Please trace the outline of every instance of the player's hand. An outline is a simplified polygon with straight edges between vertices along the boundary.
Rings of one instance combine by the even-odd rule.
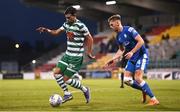
[[[35,30],[40,32],[40,33],[44,32],[48,32],[49,29],[48,29],[44,27],[40,27]]]
[[[92,59],[96,59],[96,57],[91,54],[93,53],[87,53],[88,58]]]
[[[128,59],[129,59],[133,56],[133,52],[129,51],[131,52],[127,52],[129,53],[125,54],[125,58]]]
[[[106,65],[102,68],[108,71],[111,71],[114,66],[115,68],[115,62],[112,58],[112,60],[110,60],[105,64]]]
[[[71,41],[72,40],[74,39],[74,33],[72,32],[67,32],[67,39]]]

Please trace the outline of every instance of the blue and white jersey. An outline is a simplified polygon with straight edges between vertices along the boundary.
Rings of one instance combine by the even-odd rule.
[[[117,34],[116,40],[117,38],[117,42],[119,45],[123,45],[128,53],[130,51],[136,46],[137,42],[135,39],[138,34],[139,36],[139,34],[133,27],[127,26],[123,26],[123,30]],[[139,49],[137,50],[129,60],[130,61],[132,61],[136,63],[138,59],[142,57],[144,58],[148,58],[148,53],[144,45]]]

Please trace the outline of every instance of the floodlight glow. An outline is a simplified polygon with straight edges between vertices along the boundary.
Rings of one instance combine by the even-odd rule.
[[[78,10],[81,9],[80,5],[73,5],[72,7]]]
[[[36,60],[32,60],[32,63],[35,64],[36,62]]]
[[[19,49],[18,48],[20,47],[19,44],[15,44],[15,48]]]
[[[116,1],[112,0],[114,1],[106,1],[106,5],[111,5],[116,4]]]

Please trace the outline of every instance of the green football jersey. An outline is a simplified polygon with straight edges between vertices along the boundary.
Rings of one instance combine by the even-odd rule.
[[[73,39],[71,40],[67,40],[67,49],[65,53],[69,56],[75,56],[82,57],[84,52],[84,44],[85,38],[89,33],[89,31],[85,24],[80,21],[77,19],[75,20],[77,21],[71,24],[67,22],[64,23],[60,28],[66,31],[66,33],[71,33],[73,35]]]

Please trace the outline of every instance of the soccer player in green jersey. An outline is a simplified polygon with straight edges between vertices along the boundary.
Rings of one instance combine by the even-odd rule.
[[[61,59],[57,64],[57,65],[53,70],[54,76],[57,82],[64,92],[63,103],[73,98],[72,94],[68,91],[67,84],[75,88],[82,90],[86,99],[86,103],[89,103],[90,99],[90,90],[89,88],[82,85],[80,81],[72,78],[74,74],[78,72],[79,71],[83,61],[83,54],[85,50],[84,48],[84,44],[86,44],[87,48],[87,56],[90,58],[94,59],[95,57],[92,55],[93,39],[86,25],[76,18],[77,9],[76,11],[76,9],[72,7],[69,7],[65,10],[64,15],[65,13],[66,22],[59,28],[55,30],[47,29],[49,28],[41,27],[37,28],[37,31],[42,32],[46,32],[50,34],[55,36],[61,34],[62,32],[66,32],[67,36],[67,49],[64,55]]]

